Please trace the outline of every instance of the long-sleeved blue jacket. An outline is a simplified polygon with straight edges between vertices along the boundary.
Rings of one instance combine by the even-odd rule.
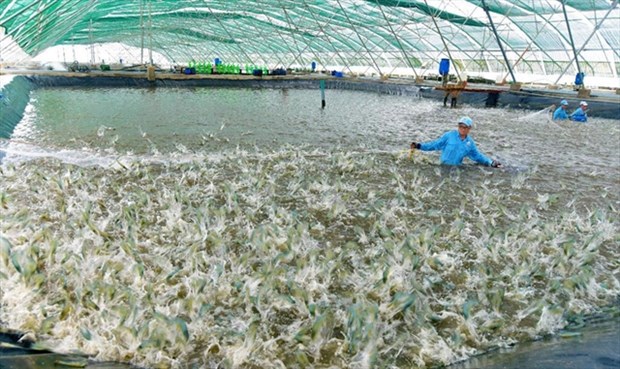
[[[561,106],[555,110],[555,111],[553,115],[553,120],[565,120],[569,119],[569,117],[565,109]]]
[[[492,160],[479,152],[473,139],[468,136],[464,139],[461,139],[458,131],[454,130],[446,133],[436,140],[420,144],[420,150],[425,151],[429,151],[442,150],[441,159],[441,164],[454,165],[461,165],[464,158],[467,157],[476,162],[489,166],[492,164]]]
[[[575,110],[575,112],[571,115],[571,119],[574,121],[581,122],[587,122],[587,115],[581,107],[580,107]]]

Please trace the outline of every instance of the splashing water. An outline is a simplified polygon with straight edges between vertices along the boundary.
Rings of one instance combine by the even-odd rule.
[[[545,122],[544,118],[549,118],[545,121],[551,121],[550,117],[551,118],[554,111],[553,110],[555,106],[553,104],[552,106],[542,109],[536,112],[528,113],[527,114],[517,119],[520,121],[543,120],[541,121]]]
[[[483,152],[502,159],[509,169],[498,170],[470,165],[459,168],[438,167],[436,153],[402,154],[411,140],[431,139],[453,126],[457,114],[429,101],[412,104],[403,98],[340,91],[333,99],[342,112],[304,108],[310,92],[226,90],[208,100],[213,105],[229,104],[230,115],[211,120],[201,106],[173,124],[163,109],[146,121],[103,122],[89,102],[108,98],[104,92],[89,91],[79,109],[90,114],[71,137],[56,114],[71,118],[71,107],[53,108],[49,101],[82,99],[83,90],[39,91],[30,117],[5,146],[7,154],[0,175],[0,320],[4,326],[34,333],[39,341],[58,352],[81,351],[98,360],[113,360],[147,366],[256,367],[401,367],[444,365],[498,347],[556,332],[576,317],[605,308],[618,296],[618,233],[620,196],[616,190],[620,161],[613,151],[619,135],[618,122],[592,118],[592,124],[576,126],[571,134],[554,132],[534,117],[523,119],[515,111],[460,109],[476,121],[472,134]],[[186,91],[143,94],[120,90],[117,103],[144,106],[160,98],[177,104],[187,98]],[[269,109],[276,101],[284,105],[280,120]],[[246,117],[239,116],[251,97],[256,105]],[[204,126],[204,137],[199,137],[191,121]],[[361,112],[357,101],[363,98],[366,111]]]

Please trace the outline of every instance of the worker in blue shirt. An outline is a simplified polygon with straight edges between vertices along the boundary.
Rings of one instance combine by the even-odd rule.
[[[446,133],[436,140],[425,143],[411,142],[411,149],[418,149],[424,151],[429,151],[442,150],[441,157],[441,163],[448,165],[461,165],[464,158],[467,157],[476,162],[488,166],[497,167],[501,167],[501,162],[491,159],[479,152],[473,139],[468,135],[471,129],[473,122],[471,118],[464,116],[458,121],[458,129]]]
[[[568,104],[567,100],[562,100],[560,103],[560,107],[558,107],[555,111],[553,115],[553,120],[568,120],[569,118],[568,113],[567,115],[566,109],[567,109],[569,104]]]
[[[586,101],[581,101],[580,103],[580,107],[573,112],[573,113],[570,117],[571,120],[578,122],[583,122],[583,123],[587,122],[588,117],[587,116],[587,109],[588,105]]]

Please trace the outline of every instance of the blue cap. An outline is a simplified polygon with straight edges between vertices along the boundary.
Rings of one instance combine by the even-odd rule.
[[[566,105],[565,106],[569,105],[567,101],[568,100],[563,100],[559,103],[562,105]]]
[[[462,116],[464,117],[461,117],[458,123],[461,124],[463,124],[469,127],[471,127],[473,123],[472,119],[466,116]]]

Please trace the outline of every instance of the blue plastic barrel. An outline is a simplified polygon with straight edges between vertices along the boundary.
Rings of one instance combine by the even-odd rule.
[[[222,63],[221,59],[219,58],[215,58],[214,60],[214,64],[217,66],[221,65]]]
[[[580,72],[576,74],[575,81],[575,85],[583,85],[584,77],[584,73],[582,72]]]
[[[450,64],[450,60],[446,58],[442,58],[439,65],[439,74],[441,75],[445,75],[449,74]]]

